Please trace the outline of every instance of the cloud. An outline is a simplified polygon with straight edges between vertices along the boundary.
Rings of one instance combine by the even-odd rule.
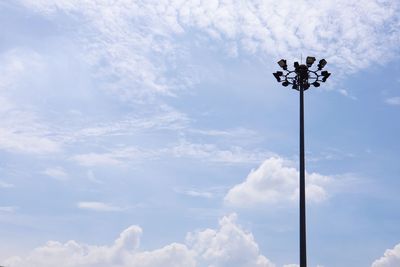
[[[5,212],[10,213],[15,212],[18,208],[19,207],[11,206],[0,206],[0,212]]]
[[[12,184],[5,182],[1,180],[0,181],[0,188],[14,188],[15,186],[16,185]]]
[[[315,55],[323,54],[328,57],[329,61],[344,69],[355,70],[369,66],[372,62],[381,62],[381,56],[388,61],[391,57],[385,54],[395,55],[399,41],[398,18],[399,4],[395,1],[372,1],[368,0],[354,1],[338,0],[321,1],[317,3],[306,1],[279,1],[244,1],[226,1],[203,2],[187,1],[179,7],[179,18],[181,23],[202,29],[217,38],[236,41],[237,45],[250,52],[257,53],[266,52],[271,55],[284,55],[290,58],[298,58],[300,52]],[[303,18],[307,14],[307,21]],[[364,40],[358,43],[357,40]]]
[[[301,52],[305,55],[323,55],[332,64],[344,73],[366,68],[375,63],[381,64],[397,55],[400,42],[399,18],[400,6],[398,1],[360,0],[356,1],[340,0],[329,0],[316,2],[286,0],[278,2],[271,0],[264,1],[250,0],[245,2],[236,0],[220,1],[179,1],[163,0],[155,2],[130,0],[118,2],[64,0],[60,1],[48,0],[19,0],[24,6],[57,22],[57,17],[62,17],[59,22],[68,25],[71,30],[66,36],[72,35],[81,48],[81,55],[91,67],[94,75],[109,89],[135,101],[141,101],[159,94],[174,95],[179,88],[191,87],[190,75],[182,74],[187,72],[190,52],[187,43],[183,42],[185,36],[194,37],[193,33],[204,33],[229,50],[230,55],[236,55],[240,51],[261,56],[284,57],[298,59]],[[75,26],[79,26],[79,31],[75,31]]]
[[[79,53],[91,68],[93,72],[93,76],[102,83],[102,86],[110,91],[116,92],[124,98],[139,102],[151,98],[154,94],[169,95],[173,93],[168,80],[165,76],[167,60],[166,54],[175,54],[173,50],[174,45],[170,40],[170,35],[183,30],[175,21],[173,16],[167,17],[155,6],[145,2],[130,0],[116,3],[108,2],[66,0],[60,1],[36,1],[24,0],[20,2],[28,8],[56,21],[59,13],[64,19],[60,22],[74,28],[79,26],[79,31],[67,32],[66,35],[72,37],[82,49]]]
[[[119,147],[105,152],[94,152],[76,155],[71,157],[70,159],[83,166],[90,166],[105,165],[116,166],[134,162],[137,163],[147,159],[156,159],[166,157],[197,159],[209,162],[213,162],[227,164],[243,164],[259,162],[266,157],[271,155],[273,153],[254,150],[248,150],[239,146],[232,146],[224,148],[218,146],[214,144],[206,143],[193,143],[182,138],[178,143],[176,143],[155,149],[146,149],[129,146],[122,148]]]
[[[299,173],[290,163],[281,158],[273,157],[264,161],[256,170],[252,170],[244,182],[236,185],[229,190],[224,199],[227,204],[242,207],[247,207],[262,204],[271,204],[289,202],[296,200],[298,195],[298,181]],[[306,174],[306,191],[308,200],[315,202],[319,202],[325,200],[328,196],[326,186],[332,181],[332,177],[324,176],[316,173]]]
[[[52,167],[50,168],[46,168],[42,173],[46,175],[54,178],[58,180],[66,180],[68,177],[68,175],[62,167]]]
[[[101,202],[79,202],[78,204],[77,202],[77,207],[81,209],[88,210],[96,211],[101,212],[116,212],[123,211],[124,209],[124,208],[116,206]]]
[[[260,162],[264,158],[273,154],[269,152],[247,150],[239,146],[232,146],[228,148],[221,148],[213,144],[192,143],[186,140],[180,140],[179,143],[164,150],[165,153],[170,154],[178,158],[185,157],[190,158],[194,158],[203,160],[207,161],[223,163],[232,164],[249,163]]]
[[[86,154],[81,154],[71,157],[71,159],[75,161],[79,164],[83,166],[88,166],[88,167],[92,166],[101,165],[119,165],[123,163],[121,161],[117,159],[118,156],[111,153],[105,153],[101,154],[97,153],[88,153]]]
[[[265,256],[260,254],[260,250],[251,233],[243,229],[236,221],[237,215],[233,214],[220,219],[218,229],[207,229],[188,233],[184,243],[172,243],[161,248],[153,250],[144,251],[140,249],[140,240],[142,233],[142,229],[135,225],[124,230],[111,246],[98,246],[82,244],[75,241],[69,241],[65,243],[50,241],[44,245],[33,250],[25,257],[12,257],[1,263],[6,266],[15,267],[41,266],[46,267],[58,266],[63,267],[92,267],[96,266],[121,267],[184,267],[207,266],[230,267],[275,267]]]
[[[385,103],[389,105],[400,105],[400,97],[393,97],[385,99]]]
[[[373,262],[372,267],[395,267],[400,266],[400,243],[393,248],[394,249],[389,249],[385,251],[384,256],[379,259]]]
[[[173,190],[177,193],[188,196],[192,197],[196,197],[210,199],[214,197],[215,196],[215,192],[211,190],[201,190],[190,188],[192,189],[186,189],[176,188]]]
[[[204,266],[239,267],[243,266],[260,267],[273,267],[274,265],[264,256],[260,254],[259,248],[252,234],[242,229],[242,227],[236,224],[237,215],[231,214],[232,215],[223,217],[219,222],[219,229],[216,230],[210,229],[187,234],[187,242],[190,248],[196,253],[199,265]]]
[[[55,139],[50,137],[50,130],[47,126],[40,122],[40,118],[31,110],[25,107],[21,107],[12,101],[6,92],[12,91],[26,81],[32,81],[33,77],[43,69],[43,62],[41,57],[36,53],[28,49],[14,49],[5,53],[0,56],[0,72],[4,74],[0,80],[0,91],[3,95],[0,95],[0,117],[1,121],[0,132],[0,149],[15,153],[42,154],[47,154],[57,152],[61,150],[62,144]]]

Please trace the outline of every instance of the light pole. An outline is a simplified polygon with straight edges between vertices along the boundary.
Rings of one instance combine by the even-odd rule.
[[[305,164],[304,141],[304,91],[310,88],[311,85],[318,87],[320,86],[320,82],[325,82],[331,74],[327,71],[322,70],[328,62],[324,59],[320,60],[315,71],[310,69],[315,61],[315,57],[307,57],[305,65],[297,62],[294,63],[294,70],[288,70],[286,60],[282,59],[278,62],[279,66],[284,70],[273,73],[274,77],[286,87],[292,84],[292,89],[299,91],[300,99],[300,151],[299,174],[299,187],[300,191],[299,195],[300,205],[299,204],[300,212],[300,267],[307,267],[306,238],[306,207],[305,184]]]

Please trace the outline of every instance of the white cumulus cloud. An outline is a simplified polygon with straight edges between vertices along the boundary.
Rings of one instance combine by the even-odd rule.
[[[83,244],[72,240],[65,243],[50,241],[44,245],[33,250],[25,256],[15,256],[6,260],[1,264],[11,267],[29,267],[33,266],[50,267],[92,267],[96,266],[119,267],[201,267],[205,266],[226,267],[276,267],[266,257],[261,254],[258,246],[252,234],[236,223],[236,214],[221,218],[218,229],[209,229],[188,233],[185,243],[172,243],[158,249],[145,251],[140,249],[140,238],[143,230],[137,226],[132,226],[122,232],[118,238],[109,246],[99,246]]]
[[[278,157],[273,157],[264,161],[256,170],[252,170],[244,182],[236,185],[230,189],[225,197],[225,202],[230,205],[245,207],[253,206],[259,204],[270,204],[288,202],[296,200],[298,195],[298,181],[299,173],[297,169],[291,166],[291,164],[283,159]],[[306,174],[306,191],[308,200],[316,202],[320,202],[327,198],[326,186],[332,181],[331,177],[322,175],[317,173]]]
[[[385,251],[384,256],[379,259],[373,262],[372,267],[396,267],[400,266],[400,244],[397,244],[393,249],[389,249]]]

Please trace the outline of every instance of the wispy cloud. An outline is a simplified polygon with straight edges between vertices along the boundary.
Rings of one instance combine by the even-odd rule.
[[[59,180],[64,180],[68,179],[68,175],[64,169],[65,168],[59,167],[48,167],[50,168],[46,168],[42,173],[46,175],[56,179]]]
[[[0,181],[0,188],[11,188],[15,187],[15,185],[10,183],[5,182],[1,180]]]
[[[0,128],[0,149],[6,150],[10,152],[19,153],[47,154],[57,152],[61,150],[62,144],[55,139],[50,137],[50,131],[46,124],[43,124],[38,116],[31,110],[16,103],[4,94],[4,92],[18,87],[22,83],[31,79],[35,72],[41,69],[43,64],[39,55],[33,51],[21,49],[15,49],[1,55],[0,60],[0,70],[4,75],[0,80],[0,89],[3,93],[0,97],[1,108],[0,109],[0,118],[2,122]]]
[[[125,209],[121,207],[101,202],[96,202],[88,201],[90,202],[85,201],[83,202],[81,202],[77,203],[77,207],[81,209],[90,210],[100,212],[117,212],[124,211]]]
[[[44,1],[20,0],[22,4],[56,21],[55,14],[63,12],[63,23],[78,25],[80,30],[71,32],[81,45],[83,58],[91,65],[95,75],[112,90],[127,98],[140,101],[158,94],[166,94],[173,95],[182,83],[186,84],[187,77],[167,77],[167,66],[174,66],[175,70],[179,68],[178,60],[185,56],[185,44],[177,41],[187,33],[202,32],[210,36],[217,42],[228,43],[231,56],[245,50],[245,53],[278,57],[298,58],[300,53],[314,55],[323,55],[342,72],[356,71],[367,67],[374,63],[382,63],[397,54],[400,41],[399,21],[397,15],[400,10],[400,5],[395,1],[364,0],[358,1],[336,0],[321,1],[317,3],[305,1],[257,1],[253,0],[244,2],[234,0],[209,2],[187,1],[183,2],[163,0],[156,3],[131,0],[120,2],[69,1]],[[307,14],[307,21],[302,14]]]
[[[14,206],[0,206],[0,212],[2,212],[13,213],[13,212],[17,211],[18,207]]]
[[[389,105],[393,105],[395,106],[400,105],[400,97],[393,97],[385,99],[385,103]]]
[[[208,188],[204,189],[194,188],[188,188],[176,187],[178,188],[174,188],[174,191],[179,194],[185,195],[190,197],[194,197],[201,198],[210,199],[222,194],[222,188],[218,187]]]
[[[111,149],[107,152],[102,153],[96,152],[75,155],[70,158],[72,160],[83,166],[110,165],[121,165],[134,162],[139,163],[145,160],[152,159],[156,159],[168,157],[179,158],[197,159],[208,162],[213,162],[227,164],[239,164],[258,163],[262,161],[266,158],[273,155],[273,153],[265,151],[249,150],[239,146],[229,146],[225,148],[222,148],[215,144],[203,143],[192,143],[186,140],[182,139],[177,143],[169,144],[164,147],[161,147],[157,149],[149,148],[138,148],[132,146],[128,147]]]

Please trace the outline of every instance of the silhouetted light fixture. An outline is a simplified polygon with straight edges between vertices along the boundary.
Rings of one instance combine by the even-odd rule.
[[[300,204],[300,267],[307,267],[306,238],[306,209],[305,186],[305,165],[304,142],[304,91],[308,89],[312,85],[315,87],[319,87],[321,82],[325,82],[331,74],[327,71],[321,71],[328,62],[324,59],[320,60],[317,66],[318,70],[311,70],[312,65],[316,61],[315,57],[307,57],[306,61],[306,65],[294,62],[294,70],[287,70],[287,65],[286,60],[282,59],[278,62],[279,66],[286,72],[279,71],[273,74],[279,83],[280,81],[285,88],[292,83],[292,88],[300,92],[300,163],[299,172],[300,192],[299,196]]]
[[[318,87],[320,86],[320,83],[319,83],[316,81],[312,83],[313,86]]]
[[[326,81],[331,74],[332,73],[330,73],[327,71],[322,71],[321,73],[322,77],[323,75],[322,82],[326,82]]]
[[[308,67],[311,67],[315,61],[316,60],[315,57],[307,57],[306,59],[306,63]]]
[[[282,71],[278,71],[275,73],[273,73],[274,76],[278,82],[282,82],[281,81],[280,77],[284,74],[283,73]]]
[[[278,62],[279,66],[284,70],[287,70],[287,65],[286,60],[282,59],[279,61]]]
[[[327,61],[325,59],[321,59],[319,62],[318,66],[318,70],[322,70],[324,68],[327,63]]]

